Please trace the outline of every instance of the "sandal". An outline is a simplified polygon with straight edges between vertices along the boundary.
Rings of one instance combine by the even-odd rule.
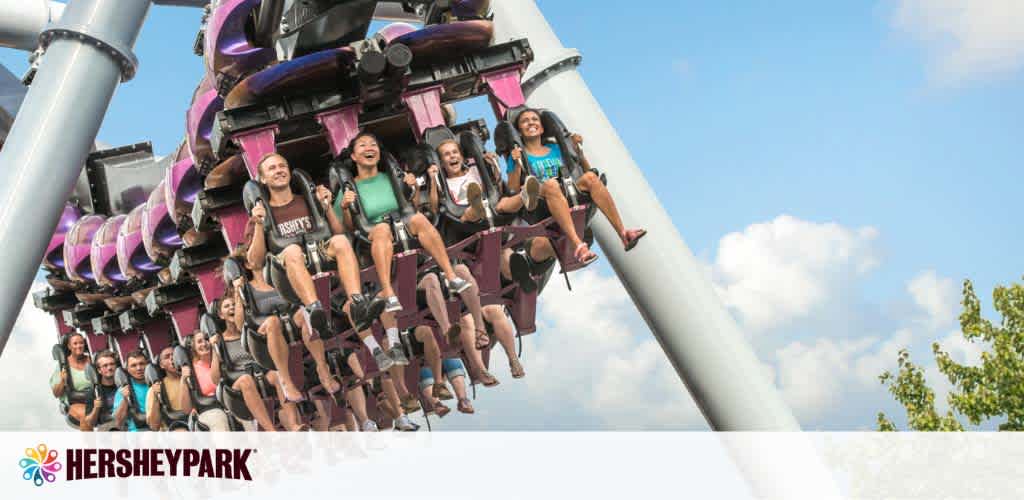
[[[647,231],[643,229],[637,230],[630,230],[626,231],[626,238],[624,239],[624,243],[625,251],[630,251],[636,246],[640,239],[646,235]]]
[[[475,346],[477,350],[484,350],[490,346],[490,340],[485,330],[477,330],[476,333]]]
[[[467,398],[463,398],[459,400],[457,408],[459,412],[466,414],[472,414],[476,412],[472,405],[471,401]]]
[[[482,372],[481,376],[478,381],[485,387],[494,387],[500,384],[499,380],[487,371],[486,370]]]
[[[438,418],[443,418],[452,410],[445,405],[439,401],[435,401],[433,411]]]
[[[444,382],[438,382],[434,384],[432,391],[432,395],[436,398],[443,400],[449,400],[453,398],[453,396]]]
[[[519,379],[525,377],[525,371],[521,363],[518,359],[513,358],[510,362],[510,366],[511,376],[515,379]]]
[[[402,408],[406,414],[410,414],[420,410],[421,406],[419,399],[410,394],[403,398],[402,399],[401,404]]]
[[[592,263],[598,259],[598,257],[595,253],[591,252],[586,242],[581,242],[576,248],[574,252],[574,256],[579,263],[584,267]]]

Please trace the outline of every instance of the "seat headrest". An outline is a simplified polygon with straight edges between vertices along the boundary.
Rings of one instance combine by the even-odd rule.
[[[258,181],[250,180],[244,185],[243,192],[243,203],[247,213],[251,213],[252,209],[258,201],[264,201],[264,188]]]
[[[51,352],[53,359],[62,365],[64,363],[68,355],[62,338],[61,343],[55,344],[52,349]]]
[[[225,329],[226,325],[223,320],[220,320],[211,314],[207,313],[204,313],[200,320],[200,330],[209,337],[216,335],[220,332]]]
[[[409,172],[418,177],[424,175],[431,164],[438,164],[439,160],[435,151],[435,147],[425,143],[419,143],[405,150],[403,156],[404,162]]]
[[[222,267],[222,275],[228,287],[238,278],[247,276],[246,274],[237,260],[233,258],[225,258]]]
[[[495,129],[494,136],[495,148],[497,153],[503,156],[507,156],[514,148],[517,144],[522,149],[522,139],[512,123],[505,121],[498,123]]]
[[[145,379],[147,384],[151,386],[162,378],[160,373],[160,369],[156,365],[152,364],[147,364],[145,371]]]
[[[121,387],[127,386],[129,383],[129,379],[126,373],[123,368],[119,367],[115,371],[114,378],[116,386]]]
[[[442,125],[437,126],[426,129],[423,133],[423,142],[435,150],[443,142],[447,140],[453,140],[456,138],[454,133],[447,127]]]
[[[189,352],[184,346],[178,345],[174,347],[172,355],[172,359],[176,368],[180,369],[183,366],[190,364],[190,357]]]
[[[99,383],[100,379],[99,375],[95,367],[92,363],[86,364],[85,373],[85,377],[91,384],[95,385]]]

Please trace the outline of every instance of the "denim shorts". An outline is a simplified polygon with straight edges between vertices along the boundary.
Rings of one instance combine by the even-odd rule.
[[[467,375],[461,359],[457,358],[447,358],[442,361],[442,369],[446,377],[450,380],[457,377]],[[423,366],[420,371],[420,388],[422,389],[432,385],[435,383],[433,372],[428,366]]]

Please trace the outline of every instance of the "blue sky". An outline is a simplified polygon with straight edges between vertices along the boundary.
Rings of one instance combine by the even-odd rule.
[[[540,0],[539,4],[565,45],[577,48],[584,54],[583,75],[693,251],[718,272],[729,273],[722,254],[723,236],[734,232],[754,242],[758,222],[778,229],[780,214],[807,224],[797,226],[819,235],[829,223],[849,232],[853,252],[862,251],[871,271],[844,273],[825,281],[833,292],[810,308],[764,328],[772,335],[754,339],[764,360],[799,342],[810,346],[816,339],[857,340],[859,329],[883,342],[907,324],[921,324],[914,310],[925,308],[919,295],[907,294],[910,281],[932,271],[944,305],[956,308],[960,280],[970,277],[986,302],[994,285],[1021,279],[1020,250],[1024,245],[1019,210],[1013,210],[1019,195],[1024,102],[1024,36],[998,20],[1024,25],[1024,12],[1012,2],[969,3],[886,0],[875,2],[685,2],[657,0],[626,9],[621,2]],[[118,89],[99,138],[115,145],[151,139],[160,155],[170,153],[182,136],[185,110],[203,67],[190,50],[201,13],[198,9],[155,7],[139,39],[136,52],[142,62],[136,79]],[[876,391],[850,418],[799,416],[810,427],[870,425],[881,400]],[[912,344],[925,346],[954,327],[948,320],[933,330],[918,330]],[[25,67],[26,54],[0,49],[0,62],[19,74]],[[651,340],[634,315],[622,321],[634,327],[632,347]],[[483,102],[459,107],[464,119],[485,115]],[[576,423],[592,417],[584,410],[571,412]],[[632,427],[628,414],[608,427]],[[604,267],[592,279],[599,284],[610,272]],[[529,414],[501,424],[513,427]],[[742,325],[748,326],[743,311],[736,310]],[[929,351],[917,348],[918,357],[929,358]],[[777,281],[780,294],[791,285]],[[829,277],[829,267],[813,267]]]

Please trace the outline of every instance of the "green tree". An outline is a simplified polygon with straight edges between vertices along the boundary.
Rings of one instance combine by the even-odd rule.
[[[909,353],[905,350],[899,351],[897,375],[886,371],[879,378],[898,402],[905,407],[909,429],[917,431],[960,431],[964,428],[952,409],[974,426],[993,418],[1005,419],[998,430],[1015,431],[1024,430],[1024,285],[998,286],[993,293],[994,308],[1003,317],[998,327],[981,316],[981,303],[974,291],[972,283],[968,280],[963,285],[962,313],[959,318],[962,335],[971,343],[981,342],[989,348],[981,354],[981,362],[978,366],[963,365],[956,362],[935,342],[931,346],[939,370],[954,387],[947,397],[951,410],[942,415],[935,409],[935,393],[925,382],[922,369],[910,361]],[[883,413],[878,413],[877,423],[879,431],[895,431],[897,426]]]

